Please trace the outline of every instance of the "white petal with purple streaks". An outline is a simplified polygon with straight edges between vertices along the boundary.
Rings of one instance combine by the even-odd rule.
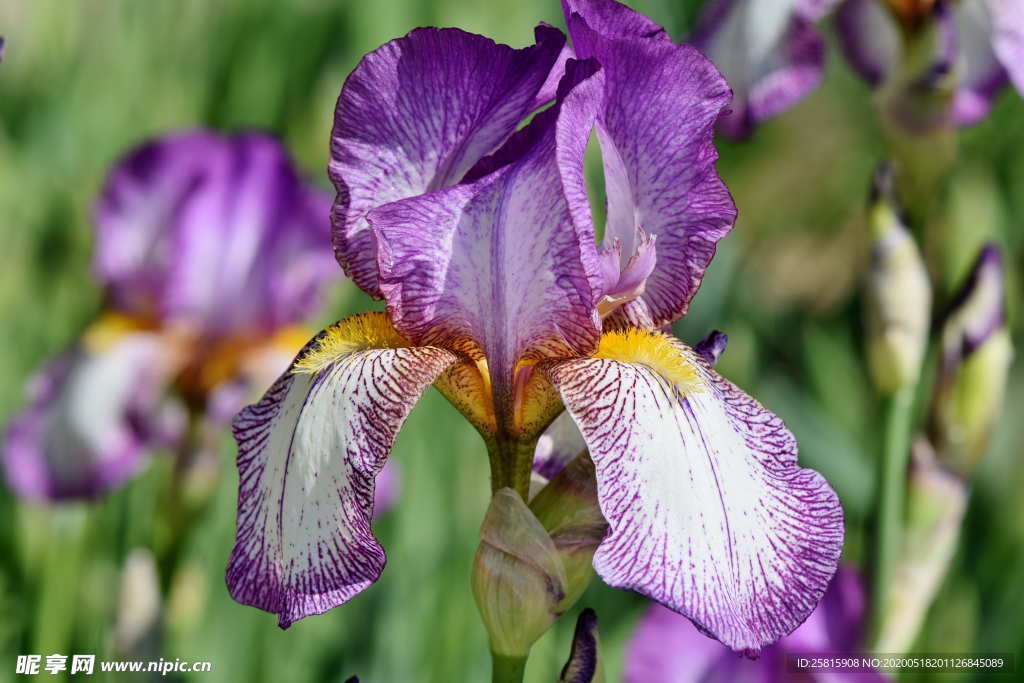
[[[754,652],[796,628],[814,609],[836,568],[843,537],[843,514],[836,496],[818,473],[796,467],[796,442],[780,420],[715,372],[697,355],[679,343],[679,352],[697,373],[688,387],[673,383],[647,365],[599,358],[548,362],[541,366],[560,392],[569,412],[580,426],[596,468],[600,506],[611,528],[594,557],[595,570],[612,586],[636,590],[684,614],[709,633],[736,650]]]
[[[347,601],[376,581],[385,563],[385,553],[370,531],[374,502],[374,479],[382,469],[399,428],[422,393],[456,357],[436,347],[360,350],[340,359],[317,374],[284,374],[259,402],[243,411],[234,422],[240,480],[236,543],[227,568],[228,587],[235,600],[278,614],[282,628],[308,615],[321,613]]]

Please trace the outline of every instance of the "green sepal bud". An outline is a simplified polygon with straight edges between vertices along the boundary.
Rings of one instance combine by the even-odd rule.
[[[966,478],[970,477],[987,447],[993,429],[1002,407],[1013,349],[1006,323],[1005,278],[1001,254],[994,245],[987,245],[981,251],[964,285],[958,293],[942,327],[942,354],[941,367],[932,403],[930,435],[940,461]]]
[[[472,590],[483,622],[488,632],[492,654],[508,658],[526,657],[533,643],[550,627],[559,612],[557,608],[566,595],[566,577],[559,552],[547,531],[530,510],[519,494],[509,488],[501,488],[494,493],[480,530],[481,542],[475,558],[472,573]]]
[[[870,370],[877,389],[882,393],[891,394],[917,381],[928,338],[932,297],[930,282],[921,252],[907,228],[893,188],[892,172],[888,166],[884,166],[876,173],[868,215],[871,243],[870,265],[866,280],[866,311],[867,351]]]
[[[567,581],[566,595],[558,607],[558,612],[562,613],[572,607],[587,588],[595,574],[592,565],[593,554],[609,529],[598,504],[595,468],[588,454],[585,450],[561,470],[530,502],[530,508],[549,534],[561,558]]]

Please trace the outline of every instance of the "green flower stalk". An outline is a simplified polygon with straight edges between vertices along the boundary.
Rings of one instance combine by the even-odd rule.
[[[876,174],[870,199],[868,222],[872,241],[870,267],[866,282],[867,342],[868,361],[875,385],[887,399],[884,440],[879,469],[878,504],[873,581],[873,612],[872,632],[876,634],[889,603],[891,577],[900,541],[899,534],[903,515],[906,466],[910,442],[913,400],[927,343],[931,308],[931,287],[921,252],[907,229],[894,188],[891,167],[883,165]]]

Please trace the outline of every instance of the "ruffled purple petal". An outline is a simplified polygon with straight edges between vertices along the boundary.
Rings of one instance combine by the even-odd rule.
[[[609,38],[650,38],[671,42],[665,29],[644,15],[615,0],[562,0],[563,11],[567,19],[574,14],[578,14],[586,19],[588,25],[595,31]]]
[[[731,98],[728,86],[715,67],[694,48],[659,39],[617,37],[623,31],[603,33],[593,27],[606,26],[596,8],[610,8],[618,3],[595,1],[575,4],[577,11],[586,9],[586,14],[572,13],[567,20],[576,53],[582,58],[597,58],[606,73],[605,103],[597,121],[608,196],[608,220],[605,232],[605,247],[619,240],[623,267],[637,251],[638,228],[657,239],[657,263],[646,281],[644,293],[634,302],[657,328],[681,317],[686,310],[715,251],[715,243],[731,230],[736,209],[714,166],[717,155],[713,142],[714,123]]]
[[[98,234],[93,266],[116,308],[135,316],[183,323],[207,337],[267,331],[300,319],[312,311],[324,282],[338,275],[329,251],[329,198],[301,183],[280,143],[260,133],[227,138],[198,130],[157,140],[135,150],[113,168],[93,214]]]
[[[366,293],[380,298],[375,237],[366,220],[368,211],[383,204],[456,185],[476,162],[499,147],[540,100],[553,96],[551,72],[562,54],[565,40],[561,31],[542,25],[536,29],[537,44],[518,50],[457,29],[420,28],[369,53],[348,78],[338,100],[332,134],[329,174],[338,192],[333,211],[335,254],[347,273]]]
[[[173,365],[160,339],[152,333],[132,333],[103,349],[89,349],[85,343],[51,361],[29,384],[29,406],[10,422],[4,446],[4,462],[8,484],[18,495],[37,500],[56,500],[97,497],[129,479],[140,467],[151,446],[172,445],[184,435],[185,426],[182,412],[165,403],[163,395]]]
[[[611,586],[636,590],[687,616],[704,631],[738,651],[753,654],[797,628],[816,607],[836,569],[843,540],[843,512],[835,494],[818,472],[798,468],[796,442],[780,420],[715,372],[698,355],[675,341],[679,356],[670,379],[645,363],[596,358],[543,362],[540,367],[559,391],[567,408],[579,426],[595,464],[600,507],[611,528],[594,556],[595,571]]]
[[[787,2],[776,0],[718,0],[709,6],[691,41],[709,57],[721,71],[733,90],[731,113],[723,116],[719,122],[719,129],[731,137],[741,137],[751,134],[754,125],[786,110],[817,87],[823,72],[825,47],[823,39],[812,23],[827,8],[818,3],[800,7],[794,0]]]
[[[381,472],[398,430],[425,389],[457,358],[451,353],[434,347],[371,349],[344,354],[315,374],[287,371],[260,400],[236,417],[232,430],[239,445],[238,464],[240,479],[236,540],[227,569],[227,585],[234,600],[277,614],[282,629],[301,618],[326,611],[351,599],[376,581],[385,565],[384,551],[370,530],[375,503],[375,478]]]
[[[379,241],[381,286],[394,327],[413,342],[482,351],[487,359],[497,407],[510,407],[514,367],[520,359],[587,354],[596,346],[601,327],[594,306],[598,284],[597,256],[582,170],[583,155],[600,99],[602,76],[593,63],[569,61],[558,104],[540,114],[498,155],[503,158],[497,169],[476,182],[386,205],[369,214]]]
[[[836,24],[839,43],[851,66],[872,86],[879,86],[896,66],[902,52],[901,40],[898,27],[882,3],[875,0],[845,0],[836,13]]]

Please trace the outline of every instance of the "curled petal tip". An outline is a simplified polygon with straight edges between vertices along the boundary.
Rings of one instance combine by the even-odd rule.
[[[713,367],[726,349],[728,342],[728,336],[723,332],[714,329],[709,335],[695,346],[694,350],[699,354]]]

